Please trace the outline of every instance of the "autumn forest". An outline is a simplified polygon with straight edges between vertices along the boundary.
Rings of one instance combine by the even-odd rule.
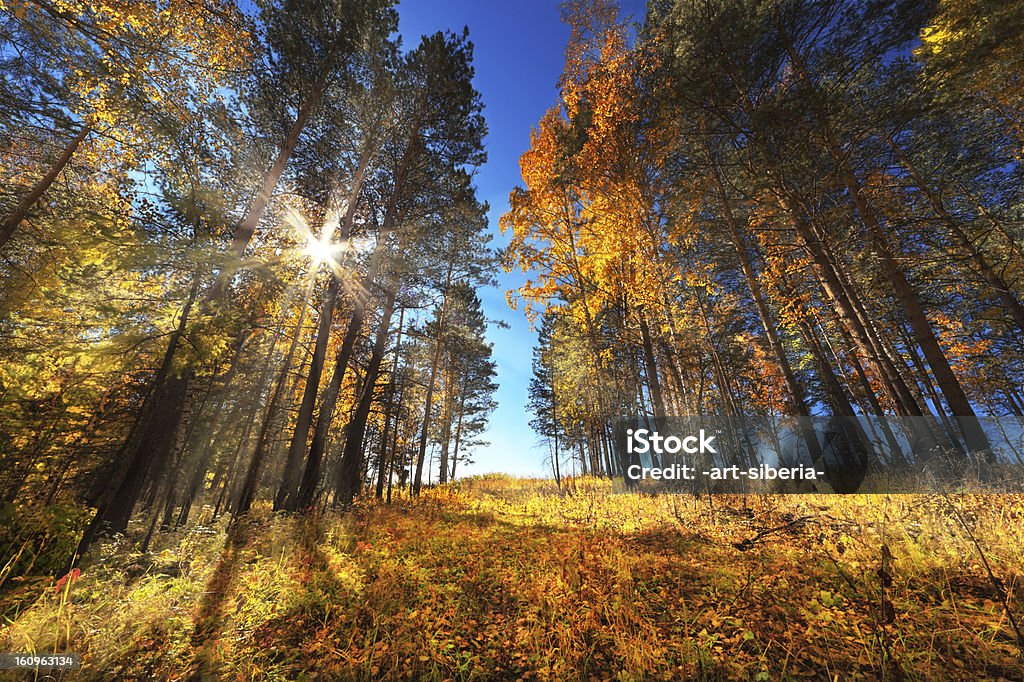
[[[406,8],[391,0],[0,0],[0,673],[68,679],[1010,680],[1024,678],[1024,478],[1024,4],[991,0],[654,0],[630,15],[613,0],[566,0],[561,6],[560,76],[535,119],[501,206],[480,189],[480,173],[505,132],[488,129],[473,23],[414,38],[398,30]],[[746,492],[631,487],[627,465],[658,466],[623,449],[621,422],[659,424],[680,417],[726,420],[723,463],[765,468],[801,459],[830,474],[827,484]],[[521,377],[493,343],[510,324],[523,330]],[[494,452],[536,462],[544,478],[512,478]],[[511,414],[522,437],[495,445],[493,424]],[[503,382],[522,382],[524,404],[500,411]],[[496,316],[488,291],[507,294]]]

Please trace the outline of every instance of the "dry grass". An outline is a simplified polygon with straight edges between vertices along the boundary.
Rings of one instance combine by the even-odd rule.
[[[392,504],[365,503],[349,515],[293,519],[262,513],[228,538],[223,529],[197,531],[164,540],[168,547],[155,555],[133,556],[113,545],[84,566],[81,577],[60,593],[34,582],[40,595],[0,630],[0,651],[77,651],[84,655],[83,679],[297,679],[707,679],[909,679],[913,680],[1024,679],[1024,663],[1002,599],[1018,622],[1024,614],[1024,599],[1018,595],[1024,556],[1024,499],[1019,496],[819,496],[708,498],[611,494],[607,481],[580,480],[568,495],[549,482],[487,477],[429,491],[422,498]],[[979,547],[998,582],[989,578]]]

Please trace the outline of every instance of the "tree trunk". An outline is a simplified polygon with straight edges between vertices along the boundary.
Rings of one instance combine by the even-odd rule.
[[[297,492],[300,480],[299,471],[306,448],[323,371],[331,328],[341,284],[341,278],[332,270],[329,284],[321,309],[314,349],[287,455],[282,480],[274,500],[274,510],[287,509]],[[345,214],[341,227],[341,239],[344,244],[350,243],[359,198],[361,194],[370,157],[369,145],[367,144],[362,155],[349,196]]]
[[[392,441],[390,445],[390,461],[389,474],[387,482],[386,502],[390,504],[392,499],[393,483],[396,467],[399,457],[398,446],[402,428],[402,413],[401,406],[403,402],[405,393],[405,384],[403,383],[399,388],[397,400],[393,401],[397,408],[396,418]],[[399,484],[405,477],[405,457],[403,453],[401,465],[403,469],[399,475]]]
[[[361,487],[364,440],[367,422],[373,402],[377,381],[384,356],[400,280],[400,273],[395,273],[393,283],[388,289],[380,322],[363,382],[363,388],[356,409],[350,420],[344,449],[338,472],[338,503],[344,506],[350,505]]]
[[[172,525],[172,515],[179,501],[182,505],[174,525],[182,526],[187,519],[192,501],[206,473],[209,461],[210,449],[214,440],[212,436],[204,439],[195,456],[188,482],[183,495],[179,496],[176,491],[171,490],[168,495],[168,507],[165,511],[165,516],[161,524],[162,529]],[[253,337],[252,333],[243,336],[232,357],[223,381],[209,425],[209,430],[211,434],[219,430],[228,387],[232,385],[238,369],[244,348]]]
[[[88,126],[83,125],[77,134],[67,145],[42,178],[38,181],[5,219],[0,227],[0,250],[8,243],[33,206],[37,203],[65,169],[91,130]]]
[[[789,56],[800,78],[813,93],[812,101],[824,135],[825,145],[837,167],[857,213],[867,229],[887,277],[891,282],[906,314],[916,341],[922,350],[948,406],[955,415],[970,451],[981,454],[990,462],[994,462],[994,453],[963,388],[953,371],[926,316],[917,293],[907,279],[898,264],[892,247],[873,206],[869,203],[861,190],[860,182],[850,163],[848,155],[843,153],[830,120],[801,58],[783,31],[780,22],[779,26]]]
[[[846,329],[860,354],[865,358],[882,381],[888,395],[898,413],[908,416],[921,416],[922,412],[911,394],[884,353],[880,351],[870,328],[865,325],[858,306],[852,297],[852,292],[844,285],[819,237],[807,222],[797,214],[790,200],[784,196],[780,202],[791,223],[811,257],[814,272],[841,325]]]
[[[378,500],[383,497],[385,476],[389,471],[388,443],[390,436],[392,417],[399,418],[395,413],[395,391],[401,350],[402,336],[404,325],[405,309],[404,304],[400,311],[395,350],[395,358],[391,372],[391,376],[388,387],[388,401],[384,419],[384,426],[381,436],[378,460],[378,468],[375,494]],[[397,431],[397,422],[395,427]]]
[[[666,416],[665,404],[663,398],[651,336],[644,309],[638,310],[639,326],[641,337],[645,372],[655,416],[661,418]]]
[[[916,340],[932,370],[939,388],[950,409],[958,418],[958,423],[970,450],[982,454],[991,462],[994,456],[986,434],[976,419],[976,415],[964,390],[954,373],[922,306],[916,291],[909,282],[897,262],[888,238],[874,210],[860,191],[859,183],[847,160],[840,153],[834,139],[830,139],[829,146],[835,160],[840,166],[844,182],[860,217],[868,229],[887,277],[893,286],[906,314]]]
[[[326,61],[291,126],[275,160],[245,215],[235,228],[228,251],[228,258],[240,262],[274,192],[309,119],[319,105],[325,93],[331,72],[330,62]],[[236,270],[229,261],[219,271],[208,298],[218,300],[223,296]]]
[[[296,328],[276,381],[273,393],[266,409],[256,443],[235,508],[235,515],[239,516],[247,514],[255,497],[265,453],[268,446],[269,431],[287,382],[287,376],[300,341],[308,307],[308,303],[316,276],[313,276],[303,298]],[[271,345],[271,350],[275,347],[279,333]],[[267,364],[271,361],[268,357]]]
[[[443,484],[447,483],[449,475],[448,468],[449,464],[452,414],[455,395],[456,380],[454,368],[449,366],[445,389],[445,404],[442,415],[442,426],[441,449],[439,457],[439,482]]]
[[[326,448],[330,427],[343,379],[365,316],[365,299],[373,285],[382,262],[387,237],[396,230],[401,221],[400,200],[404,194],[406,180],[413,160],[418,151],[419,135],[419,124],[415,124],[412,129],[395,177],[395,183],[390,196],[381,229],[371,261],[353,302],[353,312],[340,350],[337,356],[333,374],[323,397],[298,492],[285,491],[279,508],[295,511],[310,504],[319,478],[319,470]]]
[[[561,478],[559,458],[559,426],[557,412],[557,401],[558,397],[555,386],[555,373],[553,367],[549,373],[551,394],[552,398],[551,413],[553,433],[553,465],[557,485],[561,489]]]
[[[958,443],[957,429],[952,423],[942,403],[938,392],[930,378],[928,372],[917,351],[916,345],[911,337],[902,327],[900,330],[904,345],[910,357],[912,365],[927,395],[934,407],[934,411],[940,419],[948,437],[954,444]]]
[[[810,413],[802,387],[798,381],[786,354],[746,246],[723,183],[719,169],[714,160],[709,159],[720,203],[723,209],[722,215],[728,227],[733,246],[738,256],[742,271],[767,339],[782,373],[790,394],[790,398],[794,413],[800,416],[808,416]]]
[[[121,532],[125,530],[154,455],[158,449],[165,449],[173,445],[178,425],[177,412],[159,409],[169,403],[180,408],[184,404],[186,383],[184,377],[172,376],[173,359],[184,334],[190,312],[198,293],[199,279],[196,275],[182,310],[177,328],[172,334],[154,382],[155,387],[140,408],[138,417],[117,455],[115,468],[105,489],[100,498],[97,511],[83,535],[75,556],[84,552],[95,538],[102,532]],[[158,454],[166,456],[165,451]]]
[[[954,217],[949,213],[941,199],[926,182],[917,167],[891,136],[886,135],[884,138],[902,164],[907,170],[915,184],[925,197],[934,212],[947,226],[958,243],[970,256],[975,266],[985,281],[999,297],[1004,306],[1013,319],[1019,332],[1024,333],[1024,306],[1018,299],[1007,282],[995,270]]]
[[[810,410],[804,392],[788,359],[755,271],[722,179],[719,168],[709,148],[707,151],[719,199],[734,248],[738,256],[743,274],[769,344],[784,378],[788,390],[793,413],[800,417],[810,417]],[[802,423],[801,433],[812,460],[816,462],[821,459],[822,453],[817,436],[812,426],[805,419]]]
[[[413,485],[413,495],[419,495],[421,490],[423,469],[429,430],[433,398],[445,331],[449,289],[450,289],[454,264],[454,259],[449,259],[445,288],[440,313],[438,319],[438,330],[432,357],[430,374],[426,393],[424,413],[416,461],[416,467]]]
[[[354,298],[352,315],[336,359],[331,378],[322,398],[299,488],[296,494],[284,498],[282,508],[292,512],[307,507],[312,503],[316,487],[319,481],[321,463],[326,452],[329,433],[346,371],[354,351],[356,341],[362,328],[366,312],[366,299],[380,269],[384,256],[386,233],[382,231],[367,271],[361,282],[360,290]]]
[[[752,141],[760,164],[774,187],[778,203],[812,259],[813,269],[842,326],[846,328],[859,351],[876,370],[898,412],[911,416],[921,416],[921,411],[906,386],[901,385],[901,379],[880,349],[866,326],[866,318],[851,289],[845,285],[830,251],[816,230],[800,213],[796,194],[789,188],[770,149],[765,146],[760,129],[751,127]],[[733,82],[742,102],[741,108],[750,121],[755,121],[755,105],[741,79],[735,75],[735,65],[727,61],[725,67],[733,76]]]
[[[458,460],[459,462],[459,454],[464,416],[465,406],[466,392],[464,389],[460,396],[459,414],[456,426],[454,444],[451,461],[451,471],[450,478],[454,481]]]

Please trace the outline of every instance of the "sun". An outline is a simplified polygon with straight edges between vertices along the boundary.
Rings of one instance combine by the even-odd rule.
[[[333,241],[330,237],[317,238],[310,234],[307,239],[307,243],[304,249],[305,254],[311,258],[315,264],[327,263],[336,265],[336,258],[341,250],[341,246]]]

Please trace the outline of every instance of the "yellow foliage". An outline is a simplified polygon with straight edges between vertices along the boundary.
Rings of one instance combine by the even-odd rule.
[[[567,479],[560,490],[554,483],[488,475],[425,491],[418,500],[401,496],[392,506],[365,500],[349,516],[288,517],[262,515],[229,544],[224,533],[185,533],[152,553],[88,563],[61,600],[49,580],[32,588],[39,594],[0,634],[0,648],[18,651],[72,650],[83,654],[85,680],[114,671],[123,678],[226,677],[360,679],[748,679],[784,679],[796,669],[809,678],[875,678],[880,670],[898,671],[911,679],[973,679],[997,669],[1006,680],[1020,678],[1024,668],[1010,640],[1009,625],[973,541],[984,548],[990,569],[1009,580],[1024,559],[1024,510],[1020,496],[767,496],[699,498],[616,494],[608,479]],[[878,616],[884,602],[892,617]]]

